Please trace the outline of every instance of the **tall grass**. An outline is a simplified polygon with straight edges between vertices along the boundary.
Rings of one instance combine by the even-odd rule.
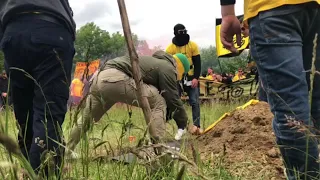
[[[75,160],[66,160],[65,165],[66,169],[63,175],[63,179],[133,179],[133,180],[162,178],[167,179],[238,179],[237,177],[233,177],[221,166],[213,167],[209,162],[198,160],[195,167],[189,166],[177,161],[174,162],[174,166],[169,173],[164,170],[160,170],[152,177],[147,174],[145,162],[136,159],[133,163],[128,165],[122,163],[112,162],[111,157],[118,155],[131,147],[135,147],[139,139],[143,137],[144,130],[146,127],[142,111],[138,108],[131,107],[131,114],[126,105],[115,104],[101,120],[92,127],[77,147],[75,151],[80,155],[80,158]],[[1,146],[0,165],[0,175],[1,179],[16,179],[21,169],[28,167],[31,172],[32,180],[36,178],[26,160],[21,156],[11,156],[9,152],[15,151],[5,149],[5,146]],[[240,104],[205,103],[201,107],[201,114],[202,126],[206,127],[210,125],[224,113],[230,111]],[[8,142],[16,143],[17,131],[15,123],[14,115],[11,109],[7,109],[1,112],[0,117],[1,124],[7,124],[6,130],[1,132],[8,132],[8,138],[12,138]],[[74,114],[73,109],[67,113],[65,121],[63,125],[63,132],[67,140],[70,130],[71,118],[70,113]],[[172,140],[176,129],[175,122],[172,120],[167,123],[167,138]],[[191,107],[187,106],[188,113],[191,118]],[[135,141],[130,141],[128,137],[134,137]],[[181,157],[185,152],[181,152]],[[197,149],[202,147],[194,147]],[[194,160],[186,160],[191,162]]]
[[[180,153],[174,154],[179,157],[179,161],[175,160],[172,167],[163,167],[155,173],[151,174],[146,170],[150,168],[150,161],[144,161],[140,159],[135,159],[132,163],[128,164],[115,162],[110,158],[126,152],[133,152],[133,147],[137,146],[138,140],[143,138],[146,126],[143,114],[141,109],[120,104],[116,104],[110,109],[106,115],[87,132],[75,151],[80,155],[80,158],[75,160],[65,160],[61,169],[63,172],[62,179],[95,179],[99,180],[106,179],[110,180],[129,179],[135,180],[150,179],[223,179],[241,179],[246,177],[233,176],[223,167],[223,158],[221,158],[218,164],[211,164],[209,156],[207,160],[201,160],[197,152],[201,147],[194,146],[192,152],[193,158],[189,158],[184,155],[186,150],[184,148]],[[0,152],[0,179],[17,179],[22,168],[26,171],[30,179],[38,179],[27,160],[22,155],[16,142],[17,136],[17,129],[12,109],[8,107],[0,113],[1,130],[0,135]],[[201,126],[205,128],[211,124],[223,114],[232,110],[244,102],[222,103],[214,102],[201,104]],[[62,130],[64,137],[68,139],[75,111],[71,109],[67,112],[66,118]],[[175,122],[173,120],[166,123],[167,129],[166,139],[173,139],[176,128]],[[47,156],[43,156],[43,165],[50,163],[50,152]],[[313,76],[318,73],[313,65],[311,81],[313,84]],[[192,118],[191,108],[186,105],[188,116]],[[50,176],[49,179],[56,179],[56,177]],[[193,139],[187,135],[186,139]],[[263,175],[260,177],[256,179],[263,179]],[[130,141],[133,137],[134,141]]]

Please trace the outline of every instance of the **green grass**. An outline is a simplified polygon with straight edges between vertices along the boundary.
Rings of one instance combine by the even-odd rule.
[[[66,166],[70,168],[64,174],[64,179],[129,179],[135,180],[150,179],[156,179],[147,175],[146,169],[139,161],[130,165],[126,165],[119,163],[111,162],[109,159],[112,155],[116,155],[126,147],[134,147],[143,136],[144,131],[146,127],[142,111],[137,108],[124,105],[115,105],[99,122],[94,125],[92,129],[88,132],[88,136],[79,143],[75,151],[80,154],[80,158],[73,161],[66,161]],[[213,164],[208,161],[204,160],[195,162],[198,166],[186,166],[185,174],[183,179],[201,179],[200,175],[210,179],[240,179],[240,177],[234,177],[225,169],[222,164]],[[206,128],[216,120],[223,114],[232,110],[241,103],[222,104],[224,103],[206,103],[201,106],[201,123],[202,127]],[[6,111],[1,113],[0,120],[5,128],[5,132],[8,132],[10,137],[16,138],[17,131],[12,111]],[[15,179],[13,174],[4,162],[10,162],[10,157],[5,149],[1,145],[1,151],[6,153],[1,153],[0,158],[1,179]],[[174,166],[171,170],[171,172],[166,174],[161,170],[156,174],[163,179],[179,179],[179,172],[184,162],[175,161]],[[70,132],[70,127],[72,123],[74,112],[70,110],[66,116],[65,122],[63,126],[64,137],[67,139]],[[167,122],[167,138],[173,138],[176,131],[176,126],[174,120]],[[191,111],[191,107],[186,105],[189,117],[192,117]],[[129,143],[129,136],[134,136],[136,141]],[[130,110],[127,109],[132,109],[132,115],[130,119],[129,115]],[[16,164],[20,163],[14,158],[13,163]],[[192,162],[194,162],[193,158],[187,157]],[[202,147],[194,147],[196,149]],[[20,169],[17,165],[16,169]],[[185,152],[180,153],[185,155]]]

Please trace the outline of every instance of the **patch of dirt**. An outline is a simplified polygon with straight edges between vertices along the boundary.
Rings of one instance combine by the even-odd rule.
[[[223,120],[216,125],[213,129],[199,137],[195,140],[198,146],[198,150],[202,159],[205,160],[212,160],[212,161],[223,158],[223,162],[228,170],[234,175],[244,176],[244,173],[248,173],[247,175],[254,179],[261,177],[264,179],[284,179],[283,166],[279,150],[276,146],[275,139],[272,129],[271,122],[272,124],[273,115],[270,111],[268,103],[260,102],[255,105],[252,105],[243,110],[236,110]]]

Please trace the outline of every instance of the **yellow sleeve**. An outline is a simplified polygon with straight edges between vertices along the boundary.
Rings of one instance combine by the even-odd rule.
[[[198,46],[195,42],[191,42],[192,52],[192,56],[196,56],[200,54],[200,52]]]
[[[174,47],[172,43],[166,48],[166,53],[173,55],[177,53],[175,52],[174,51]]]
[[[80,80],[76,78],[74,79],[73,79],[71,83],[73,84],[77,84],[79,81]]]
[[[239,76],[237,75],[235,75],[232,80],[232,82],[238,81],[239,80]]]
[[[205,78],[209,80],[213,80],[213,77],[211,75],[207,75]]]

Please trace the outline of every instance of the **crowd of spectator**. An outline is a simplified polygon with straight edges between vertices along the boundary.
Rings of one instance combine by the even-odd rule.
[[[211,80],[215,82],[227,83],[227,84],[241,80],[248,78],[250,78],[253,73],[254,75],[254,72],[245,73],[242,68],[239,68],[237,72],[235,72],[235,75],[231,73],[227,73],[223,72],[221,74],[214,72],[213,68],[209,67],[206,74],[201,77],[204,78],[208,80]]]

